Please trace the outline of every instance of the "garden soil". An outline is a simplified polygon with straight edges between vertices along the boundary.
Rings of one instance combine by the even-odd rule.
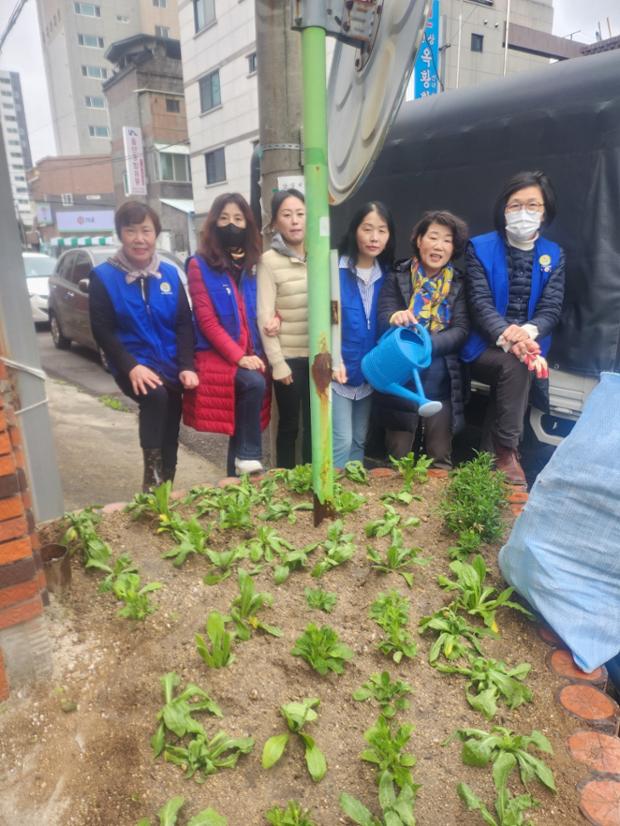
[[[566,738],[581,726],[561,711],[553,696],[564,682],[544,665],[548,650],[530,620],[507,608],[497,614],[502,637],[484,642],[485,653],[513,666],[525,660],[533,665],[527,681],[534,694],[533,702],[511,711],[501,704],[493,723],[488,723],[465,702],[465,678],[440,674],[426,662],[432,637],[417,635],[417,621],[449,602],[451,596],[436,585],[437,575],[449,572],[447,549],[455,539],[443,530],[438,508],[447,481],[433,478],[417,489],[423,498],[402,511],[423,521],[407,535],[431,562],[425,567],[415,567],[411,591],[398,574],[381,575],[369,570],[364,523],[382,514],[381,494],[399,489],[399,479],[374,479],[370,488],[346,483],[367,497],[362,509],[344,518],[358,545],[355,558],[316,581],[306,571],[294,573],[278,587],[268,567],[255,578],[256,590],[273,594],[275,604],[261,616],[284,631],[281,638],[258,634],[235,647],[235,661],[225,669],[208,669],[197,654],[194,639],[213,608],[225,613],[238,590],[236,575],[210,588],[201,581],[209,567],[206,558],[193,556],[178,570],[160,556],[174,544],[168,535],[156,535],[154,522],[133,520],[124,513],[105,515],[98,530],[116,554],[130,553],[145,581],[160,581],[166,586],[152,596],[159,609],[142,623],[120,618],[112,594],[97,592],[101,575],[84,572],[77,556],[72,559],[73,581],[70,593],[52,601],[46,613],[53,648],[54,672],[48,683],[14,693],[0,709],[0,825],[5,826],[131,826],[145,816],[158,823],[156,813],[171,796],[182,795],[186,800],[179,825],[210,805],[228,819],[229,826],[260,826],[268,808],[296,798],[321,826],[349,823],[338,806],[340,792],[352,793],[378,814],[374,767],[360,760],[364,732],[377,717],[377,705],[353,701],[352,694],[373,673],[388,669],[393,679],[407,680],[413,688],[410,708],[398,718],[415,726],[408,750],[417,757],[413,778],[420,786],[415,811],[418,826],[470,826],[481,823],[479,814],[466,812],[455,791],[458,783],[465,780],[492,808],[494,797],[490,769],[468,767],[461,763],[459,743],[443,744],[456,728],[488,728],[495,723],[522,733],[540,729],[553,744],[554,757],[544,757],[554,770],[558,791],[555,796],[534,782],[530,790],[542,805],[530,817],[537,826],[581,824],[576,786],[583,774],[567,755]],[[223,720],[200,714],[209,735],[221,729],[234,736],[253,736],[256,747],[232,769],[224,769],[200,783],[185,778],[181,768],[153,757],[150,745],[162,699],[160,676],[171,671],[207,690],[223,709]],[[328,759],[328,772],[319,784],[307,775],[301,745],[293,737],[282,760],[271,770],[261,769],[261,748],[268,737],[286,730],[279,706],[306,697],[320,697],[319,718],[306,727]],[[394,588],[411,600],[410,630],[419,644],[418,656],[397,665],[376,649],[381,633],[367,613],[377,594]],[[308,622],[331,625],[356,654],[343,675],[320,676],[290,650]],[[314,528],[311,513],[298,511],[295,525],[285,520],[270,524],[298,547],[324,538],[329,522]],[[318,585],[339,595],[337,605],[330,615],[307,608],[303,588]],[[243,533],[214,531],[212,546],[221,548],[246,538]],[[483,548],[494,584],[502,587],[496,565],[498,546]],[[62,536],[61,524],[46,527],[43,537],[49,542]],[[515,773],[510,782],[513,793],[524,791]],[[513,518],[506,512],[506,530]]]

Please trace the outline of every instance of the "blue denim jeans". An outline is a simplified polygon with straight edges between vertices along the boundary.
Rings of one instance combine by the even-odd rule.
[[[372,394],[360,400],[349,399],[332,391],[333,431],[333,462],[335,467],[343,468],[347,462],[356,460],[363,461],[365,444],[368,430],[371,408]]]
[[[235,432],[230,438],[229,442],[227,462],[227,472],[229,476],[235,476],[235,458],[244,459],[261,459],[262,453],[262,448],[260,424],[260,416],[265,390],[265,376],[259,371],[238,367],[235,378]]]

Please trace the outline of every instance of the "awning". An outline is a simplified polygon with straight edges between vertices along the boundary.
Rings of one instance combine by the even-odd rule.
[[[60,247],[58,248],[85,246],[87,247],[113,245],[116,243],[112,236],[85,236],[81,237],[55,237],[50,239],[49,244],[53,247]]]
[[[194,214],[194,201],[191,199],[176,199],[160,198],[161,203],[171,207],[187,214]]]
[[[163,153],[172,154],[189,155],[190,151],[189,144],[164,144],[155,142],[154,146],[157,151]]]

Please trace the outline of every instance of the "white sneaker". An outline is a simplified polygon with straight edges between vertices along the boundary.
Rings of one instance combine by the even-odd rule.
[[[263,472],[264,468],[259,460],[235,458],[235,468],[238,475],[257,473]]]

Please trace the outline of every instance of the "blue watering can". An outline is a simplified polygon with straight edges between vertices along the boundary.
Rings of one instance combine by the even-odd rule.
[[[363,357],[361,366],[364,376],[373,387],[381,392],[398,396],[418,405],[418,413],[423,417],[430,417],[442,409],[442,402],[429,400],[425,395],[418,370],[429,367],[432,357],[432,345],[430,336],[426,329],[419,325],[412,327],[393,327],[384,333],[375,347]],[[417,392],[403,386],[410,382],[412,378]]]

